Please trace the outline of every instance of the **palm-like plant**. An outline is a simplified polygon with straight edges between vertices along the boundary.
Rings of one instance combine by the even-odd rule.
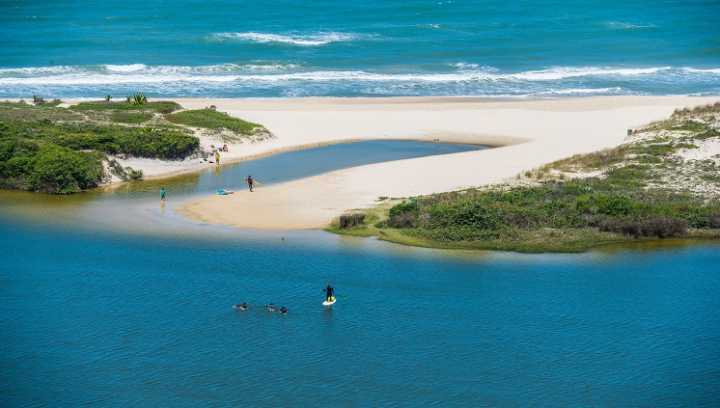
[[[146,103],[147,103],[147,99],[143,92],[136,92],[132,97],[127,99],[131,99],[133,105],[142,105]]]

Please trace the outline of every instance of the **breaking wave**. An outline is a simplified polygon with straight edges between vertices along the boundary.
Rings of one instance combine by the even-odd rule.
[[[274,43],[298,46],[320,46],[338,42],[345,42],[355,40],[363,37],[357,34],[336,32],[321,32],[309,34],[280,34],[253,32],[223,32],[211,34],[209,38],[216,41],[238,41],[260,43]]]
[[[360,70],[299,70],[300,66],[292,64],[225,64],[201,66],[148,66],[144,64],[85,66],[66,66],[23,68],[8,68],[0,69],[0,84],[82,84],[143,82],[201,81],[226,82],[237,81],[349,81],[452,82],[481,81],[521,81],[534,82],[557,81],[575,78],[608,77],[640,77],[666,74],[671,75],[685,74],[708,75],[720,75],[720,68],[703,69],[687,67],[676,68],[670,67],[626,68],[600,67],[557,67],[540,70],[533,70],[517,72],[501,72],[494,69],[466,63],[453,64],[456,70],[449,72],[420,72],[394,73],[372,72]]]
[[[638,30],[656,28],[657,26],[653,24],[638,24],[620,21],[609,21],[605,23],[605,26],[613,30]]]
[[[717,92],[720,88],[720,68],[670,67],[557,67],[516,72],[504,72],[492,67],[462,62],[449,65],[441,71],[389,72],[375,72],[364,70],[321,70],[299,65],[262,62],[247,64],[222,64],[198,66],[127,64],[123,65],[64,66],[0,68],[0,96],[25,96],[37,91],[49,96],[84,95],[100,92],[126,92],[133,89],[174,96],[211,95],[245,96],[281,95],[479,95],[483,96],[522,95],[550,96],[573,95],[672,93]]]

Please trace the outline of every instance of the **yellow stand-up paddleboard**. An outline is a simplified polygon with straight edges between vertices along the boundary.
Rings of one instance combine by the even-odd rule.
[[[336,299],[333,295],[329,300],[327,299],[324,301],[323,301],[322,305],[326,307],[330,307],[331,306],[336,302]]]

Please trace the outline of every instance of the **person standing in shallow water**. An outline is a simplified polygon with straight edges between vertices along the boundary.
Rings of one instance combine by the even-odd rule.
[[[255,182],[250,174],[246,179],[249,189],[250,193],[254,191],[254,186]]]
[[[160,199],[163,204],[166,200],[166,191],[164,187],[161,187],[160,192]]]

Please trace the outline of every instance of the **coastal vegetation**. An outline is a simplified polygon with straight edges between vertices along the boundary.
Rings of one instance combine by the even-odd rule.
[[[177,160],[195,155],[200,149],[199,135],[188,126],[198,126],[197,123],[215,127],[221,126],[241,135],[248,130],[263,127],[208,109],[190,111],[179,118],[172,113],[183,108],[178,103],[167,101],[148,101],[144,94],[138,93],[121,102],[113,102],[109,96],[105,100],[83,102],[64,108],[59,100],[48,102],[35,95],[32,104],[23,102],[0,102],[0,188],[18,189],[58,194],[72,193],[95,187],[110,180],[113,175],[122,181],[142,179],[142,171],[120,164],[121,160],[131,157]]]
[[[113,102],[109,100],[97,101],[90,101],[78,103],[69,108],[76,111],[130,111],[153,112],[164,114],[168,114],[183,108],[178,103],[170,101],[156,101],[148,102],[145,98],[145,102],[135,102],[131,100],[120,102]]]
[[[217,130],[222,129],[227,129],[237,133],[249,135],[262,127],[261,125],[230,116],[226,113],[209,108],[194,110],[187,110],[167,116],[167,119],[171,122],[188,126]]]
[[[627,142],[615,148],[558,161],[520,175],[514,182],[483,188],[389,201],[366,213],[365,221],[360,224],[348,221],[361,219],[356,215],[336,222],[329,228],[335,232],[379,237],[386,240],[413,245],[446,248],[496,249],[528,252],[551,251],[583,251],[598,245],[644,239],[675,238],[720,238],[720,142],[720,103],[695,109],[677,111],[668,119],[631,132]]]

